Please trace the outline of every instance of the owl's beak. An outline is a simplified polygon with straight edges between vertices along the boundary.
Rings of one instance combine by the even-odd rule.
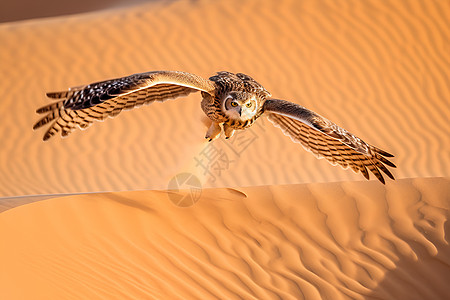
[[[239,107],[238,110],[239,116],[241,116],[242,111],[242,107]]]

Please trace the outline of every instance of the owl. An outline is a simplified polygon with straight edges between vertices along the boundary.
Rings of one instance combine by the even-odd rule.
[[[47,96],[55,101],[36,110],[36,112],[44,115],[32,128],[37,129],[49,123],[50,125],[43,137],[44,142],[59,132],[63,138],[77,128],[86,129],[94,122],[117,116],[121,111],[130,109],[155,102],[161,102],[198,92],[202,95],[201,108],[212,122],[204,137],[211,142],[222,134],[227,138],[232,137],[236,130],[245,130],[264,115],[287,136],[294,142],[300,144],[318,158],[324,158],[334,165],[339,165],[345,169],[350,168],[356,172],[360,172],[367,180],[371,171],[381,183],[385,183],[383,173],[393,180],[394,177],[387,167],[397,167],[386,157],[393,157],[393,155],[365,142],[356,136],[316,113],[293,102],[272,98],[270,93],[260,84],[248,75],[222,71],[208,79],[189,73],[177,71],[153,71],[95,83],[58,92],[47,93]]]

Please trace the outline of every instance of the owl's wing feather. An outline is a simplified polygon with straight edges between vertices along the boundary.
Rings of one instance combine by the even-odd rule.
[[[161,102],[187,95],[194,92],[201,91],[213,93],[215,87],[212,82],[194,74],[174,71],[157,71],[153,72],[141,73],[125,77],[95,83],[79,87],[71,88],[66,91],[46,93],[48,97],[58,101],[36,109],[37,113],[46,114],[34,125],[33,130],[54,121],[43,137],[45,141],[60,131],[62,136],[66,136],[77,127],[85,129],[91,125],[95,120],[100,121],[110,117],[115,117],[123,110],[127,110],[157,101]]]
[[[384,157],[393,157],[393,155],[366,143],[362,140],[339,126],[312,111],[294,103],[288,101],[275,99],[268,99],[264,104],[264,111],[268,118],[275,126],[280,128],[284,134],[288,136],[295,142],[299,143],[307,150],[311,152],[318,158],[324,158],[334,165],[339,165],[345,169],[350,167],[354,172],[361,172],[366,179],[369,179],[369,170],[383,183],[385,183],[382,172],[392,179],[395,178],[385,165],[395,168],[396,166]]]

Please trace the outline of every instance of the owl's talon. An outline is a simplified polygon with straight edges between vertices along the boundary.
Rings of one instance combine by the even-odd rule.
[[[231,138],[234,134],[235,133],[235,129],[234,129],[227,124],[224,124],[224,131],[226,138],[227,139]]]
[[[209,143],[210,142],[215,139],[219,137],[222,130],[219,124],[220,123],[213,122],[207,132],[205,138],[209,139]]]

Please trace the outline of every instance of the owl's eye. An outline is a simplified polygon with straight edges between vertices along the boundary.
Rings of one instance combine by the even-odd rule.
[[[252,103],[250,102],[245,105],[249,108],[252,106]]]
[[[236,107],[238,104],[235,102],[231,102],[231,106]]]

